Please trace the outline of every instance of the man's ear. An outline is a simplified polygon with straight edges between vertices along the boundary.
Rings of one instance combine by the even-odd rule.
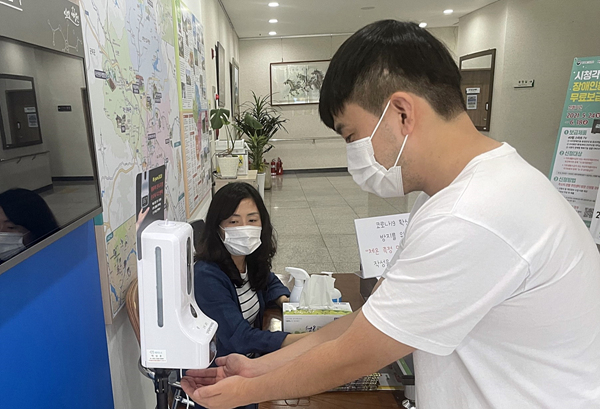
[[[398,123],[402,134],[405,135],[412,133],[415,121],[415,112],[414,114],[415,102],[414,97],[410,94],[406,92],[399,92],[393,93],[390,99],[390,109],[396,114]]]

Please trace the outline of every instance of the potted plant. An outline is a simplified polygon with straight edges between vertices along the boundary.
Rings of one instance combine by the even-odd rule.
[[[215,130],[219,130],[225,126],[227,137],[227,148],[225,151],[217,152],[218,167],[223,178],[236,178],[237,174],[239,159],[236,155],[232,155],[235,145],[235,140],[240,138],[238,138],[233,135],[228,125],[233,125],[229,120],[230,111],[222,108],[210,110],[210,121],[211,127]]]
[[[288,120],[283,118],[279,112],[269,104],[269,95],[261,97],[252,92],[253,100],[243,104],[244,109],[239,116],[235,118],[236,128],[245,135],[246,142],[249,148],[249,158],[251,161],[250,168],[256,170],[264,175],[266,170],[264,166],[263,159],[264,154],[272,149],[273,145],[269,142],[276,132],[282,129],[285,130],[284,124]],[[265,178],[265,188],[271,188],[271,178]],[[261,126],[259,129],[258,124]]]

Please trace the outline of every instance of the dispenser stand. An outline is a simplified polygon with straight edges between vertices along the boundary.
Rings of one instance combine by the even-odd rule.
[[[169,387],[168,378],[171,370],[163,369],[155,369],[155,377],[154,379],[155,391],[157,398],[157,409],[169,409],[168,404],[168,393]]]

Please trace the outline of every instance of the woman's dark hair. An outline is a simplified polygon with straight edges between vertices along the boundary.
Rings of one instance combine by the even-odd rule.
[[[251,286],[255,291],[266,289],[271,269],[271,261],[276,252],[276,240],[274,236],[269,214],[259,193],[254,187],[247,183],[235,182],[226,185],[215,193],[206,216],[205,225],[198,244],[196,259],[208,262],[214,262],[220,267],[236,286],[241,287],[243,283],[240,273],[234,263],[231,255],[224,245],[219,234],[220,223],[230,217],[235,211],[242,200],[247,199],[253,200],[259,211],[262,226],[261,237],[261,245],[252,253],[245,258],[248,271],[248,278]]]
[[[15,188],[6,191],[0,194],[0,206],[9,220],[13,223],[24,227],[31,232],[31,242],[36,241],[48,235],[59,228],[58,224],[52,212],[42,197],[30,190],[19,188]]]
[[[346,103],[354,103],[377,116],[381,116],[386,100],[395,92],[400,91],[411,92],[427,100],[437,114],[449,121],[466,110],[463,96],[460,88],[461,76],[456,63],[447,48],[429,32],[414,23],[391,20],[382,20],[368,25],[358,31],[345,41],[332,58],[321,89],[319,108],[321,120],[330,128],[334,128],[334,117],[342,112]]]

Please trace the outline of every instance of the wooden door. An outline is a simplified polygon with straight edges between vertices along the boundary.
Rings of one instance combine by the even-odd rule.
[[[467,113],[478,130],[489,131],[489,111],[491,102],[490,99],[490,88],[492,75],[490,69],[474,69],[470,70],[461,70],[462,77],[461,88],[467,107]]]
[[[6,96],[8,111],[9,128],[11,133],[11,145],[22,146],[30,145],[42,142],[41,137],[35,94],[33,90],[11,90],[6,92]]]

